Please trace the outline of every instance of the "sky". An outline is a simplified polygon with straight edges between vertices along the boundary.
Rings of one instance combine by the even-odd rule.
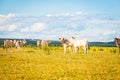
[[[88,39],[88,41],[103,41],[101,42],[113,41],[115,37],[119,37],[120,39],[120,9],[119,11],[120,5],[120,0],[0,0],[0,38],[17,38],[28,39],[26,38],[33,39],[42,39],[47,40],[45,39],[55,40],[59,40],[60,37],[63,37],[69,39],[73,36],[79,39]]]

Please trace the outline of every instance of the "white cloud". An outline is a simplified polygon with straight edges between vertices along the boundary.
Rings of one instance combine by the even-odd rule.
[[[19,31],[22,32],[29,32],[30,30],[30,28],[26,27],[24,28],[23,28]]]
[[[67,12],[63,12],[65,13],[60,13],[53,15],[57,17],[59,16],[64,17],[69,17],[67,16],[71,17],[75,15],[76,14],[74,14]]]
[[[10,13],[6,15],[4,15],[0,14],[0,23],[4,22],[8,20],[17,16],[16,14]]]
[[[52,16],[52,14],[48,14],[45,16],[50,17]]]
[[[34,23],[31,28],[31,32],[38,32],[43,30],[48,26],[44,23],[38,22],[39,23]]]
[[[65,13],[63,13],[62,16],[73,16],[75,15],[67,12]]]
[[[0,26],[0,31],[4,31],[5,29],[5,28]]]
[[[0,26],[0,31],[6,31],[4,32],[11,31],[9,32],[14,31],[21,25],[16,23],[12,23],[10,24],[5,24]]]
[[[84,13],[82,11],[78,11],[77,10],[76,14],[80,15]]]
[[[19,26],[15,24],[14,24],[12,24],[8,26],[8,31],[13,31]]]
[[[9,18],[16,17],[18,15],[11,13],[10,13],[5,17]]]
[[[46,24],[41,22],[36,22],[38,23],[32,23],[34,24],[29,27],[24,27],[19,31],[22,32],[39,32],[47,28],[47,25]]]
[[[72,36],[74,36],[80,39],[86,38],[91,41],[102,41],[111,40],[115,37],[114,36],[116,37],[120,35],[120,20],[116,19],[114,19],[110,20],[109,18],[103,17],[107,15],[101,16],[96,16],[87,14],[87,15],[80,11],[73,13],[66,12],[66,13],[53,14],[49,14],[45,16],[26,16],[14,17],[17,15],[12,14],[4,15],[0,15],[0,31],[7,32],[10,34],[8,35],[12,35],[11,37],[15,36],[16,37],[18,36],[13,35],[16,30],[16,34],[20,36],[20,35],[23,36],[23,34],[33,34],[31,35],[25,36],[23,37],[30,38],[39,38],[39,37],[43,39],[51,38],[52,39],[57,39],[57,41],[59,37],[64,37],[69,38]],[[7,36],[8,37],[6,34],[3,34],[3,36]],[[21,32],[25,32],[23,33],[21,35]],[[37,31],[37,35],[36,33]],[[46,35],[48,36],[45,36]]]

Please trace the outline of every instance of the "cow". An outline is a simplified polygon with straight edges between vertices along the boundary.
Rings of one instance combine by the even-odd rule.
[[[23,47],[27,42],[25,39],[24,40],[20,40],[19,43],[20,47]]]
[[[69,48],[69,50],[72,51],[72,46],[73,46],[70,40],[63,38],[59,38],[59,39],[61,42],[64,49],[64,54],[66,54],[66,50],[68,46]]]
[[[71,43],[75,49],[75,53],[80,49],[78,48],[83,47],[84,51],[84,53],[88,53],[88,40],[87,39],[79,40],[73,37],[70,39]]]
[[[18,49],[21,47],[23,47],[26,43],[28,41],[24,40],[14,40],[15,47]]]
[[[4,47],[6,50],[6,52],[8,48],[11,48],[11,50],[13,46],[14,48],[14,40],[4,40]]]
[[[36,43],[37,47],[41,47],[41,44],[42,40],[37,40],[37,45]]]
[[[7,52],[8,48],[12,49],[12,47],[16,47],[18,49],[23,46],[25,45],[26,41],[27,40],[4,40],[4,47],[6,50]]]
[[[19,40],[14,40],[15,47],[18,49],[19,48],[20,48]]]
[[[41,43],[41,47],[44,48],[48,47],[48,45],[52,42],[49,40],[42,40]]]
[[[120,52],[120,38],[114,38],[115,43],[116,45],[119,49],[119,54]]]

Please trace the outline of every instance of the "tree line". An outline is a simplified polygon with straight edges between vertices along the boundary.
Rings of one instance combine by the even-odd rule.
[[[115,47],[115,42],[113,41],[109,42],[89,42],[89,46],[92,47],[92,46],[105,47]],[[36,41],[41,39],[26,39],[26,42],[27,40],[26,46],[36,46]],[[49,46],[62,46],[61,42],[56,40],[51,40],[51,44],[50,42]],[[9,38],[0,38],[0,47],[3,47],[4,43],[4,40],[8,39],[9,40],[13,40]],[[23,40],[21,39],[15,39],[18,40]]]

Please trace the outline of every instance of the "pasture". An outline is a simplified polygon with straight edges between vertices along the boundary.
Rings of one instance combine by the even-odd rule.
[[[72,53],[71,55],[67,49],[67,53],[65,55],[63,52],[63,47],[50,47],[45,49],[35,48],[37,47],[32,47],[28,46],[30,47],[24,47],[19,50],[13,48],[11,53],[11,51],[6,52],[3,48],[0,48],[0,80],[120,80],[120,54],[118,53],[118,49],[115,47],[91,47],[88,53],[89,54],[84,54],[83,50],[82,49],[77,53]]]

